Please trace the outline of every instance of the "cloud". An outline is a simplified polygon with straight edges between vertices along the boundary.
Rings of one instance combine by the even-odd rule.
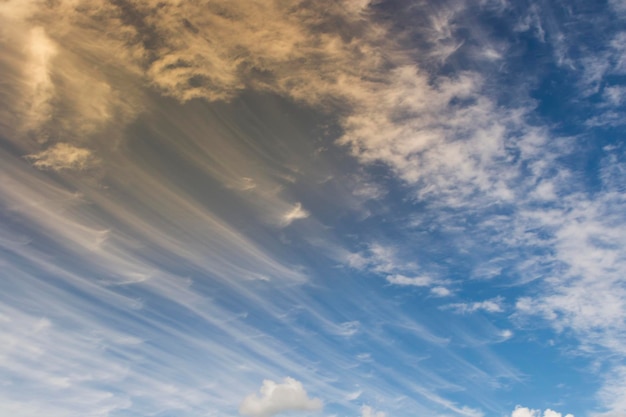
[[[44,170],[50,169],[55,171],[70,170],[84,170],[92,167],[97,161],[90,149],[83,148],[67,143],[57,143],[44,151],[26,156],[27,159],[33,161],[33,165],[38,168]]]
[[[499,200],[512,198],[506,179],[514,175],[514,170],[495,170],[500,163],[509,167],[507,160],[516,150],[504,147],[504,141],[511,130],[520,128],[518,112],[498,109],[493,100],[482,92],[483,80],[478,73],[466,71],[455,75],[434,77],[417,65],[407,63],[406,55],[383,52],[398,49],[385,26],[368,19],[360,12],[368,7],[368,2],[360,1],[306,3],[270,1],[237,2],[219,1],[207,3],[144,0],[120,3],[95,2],[88,7],[74,8],[63,2],[46,7],[47,20],[34,11],[31,20],[44,20],[46,33],[54,33],[56,44],[95,54],[133,74],[138,71],[155,88],[182,101],[201,98],[211,101],[231,99],[247,89],[274,93],[330,113],[337,112],[337,119],[344,132],[337,142],[345,146],[363,163],[383,162],[408,184],[421,185],[421,195],[437,195],[449,205],[468,204],[467,196],[476,192]],[[101,85],[96,96],[102,104],[91,110],[89,120],[109,120],[124,103],[120,96],[120,86],[112,86],[112,77],[98,73],[98,79],[82,84]],[[465,12],[465,6],[456,2],[454,7],[442,7],[432,15],[423,31],[436,45],[451,40],[453,21]],[[357,34],[352,37],[343,37],[341,31],[320,31],[328,22]],[[94,29],[79,31],[77,22],[89,22]],[[72,94],[61,102],[76,103],[80,94]],[[201,28],[211,28],[211,37],[207,40]],[[100,43],[101,31],[108,34]],[[68,77],[68,85],[77,85]]]
[[[434,296],[441,297],[445,297],[451,295],[452,293],[448,288],[440,286],[436,286],[436,287],[431,288],[431,292]]]
[[[365,405],[361,407],[361,417],[386,417],[386,413],[385,413],[381,411],[376,411],[371,407],[367,405]]]
[[[526,407],[522,407],[518,405],[514,408],[516,409],[511,413],[511,417],[541,417],[541,411],[527,408]],[[550,409],[546,409],[543,413],[543,417],[562,417],[561,413],[554,411]],[[574,417],[571,413],[564,416],[567,417]]]
[[[344,322],[337,326],[335,333],[345,337],[349,337],[353,336],[358,333],[361,326],[358,321],[352,321],[348,322]]]
[[[274,94],[332,116],[342,130],[337,142],[367,167],[382,163],[407,185],[412,198],[435,212],[433,228],[480,232],[449,240],[460,246],[499,246],[517,254],[531,247],[550,255],[515,264],[523,278],[548,277],[517,302],[519,312],[542,315],[557,330],[572,329],[587,349],[597,346],[624,353],[624,256],[623,197],[603,179],[603,191],[592,198],[572,191],[573,178],[558,178],[549,172],[561,169],[552,147],[562,142],[525,121],[534,106],[520,94],[515,108],[503,108],[490,87],[489,75],[458,60],[449,66],[463,70],[441,72],[441,66],[462,55],[469,42],[457,37],[467,3],[450,2],[425,14],[424,24],[413,25],[429,47],[404,54],[387,26],[367,17],[368,2],[228,1],[194,2],[145,0],[127,1],[69,0],[52,2],[0,2],[0,7],[19,30],[3,30],[3,45],[2,63],[16,75],[9,84],[19,87],[18,114],[38,145],[29,145],[23,153],[40,170],[83,170],[100,160],[109,168],[113,194],[126,196],[127,201],[115,200],[74,182],[87,195],[45,191],[51,184],[29,177],[30,188],[15,183],[16,171],[8,170],[1,187],[9,212],[40,228],[45,237],[59,242],[59,249],[89,257],[71,273],[31,251],[29,260],[48,266],[46,271],[116,300],[115,293],[81,276],[81,270],[100,271],[106,283],[141,284],[144,291],[190,311],[229,336],[224,341],[237,341],[281,370],[276,352],[288,347],[249,339],[272,339],[241,324],[225,326],[231,315],[213,305],[199,309],[206,295],[189,283],[198,276],[218,282],[221,290],[239,300],[234,308],[263,310],[274,319],[282,317],[280,302],[298,304],[307,298],[299,293],[290,298],[272,286],[273,296],[249,285],[249,279],[296,282],[307,281],[300,269],[273,255],[272,240],[254,241],[207,207],[206,190],[175,189],[175,178],[144,166],[154,163],[145,155],[100,154],[101,145],[109,145],[109,128],[123,126],[145,107],[156,113],[150,124],[157,149],[175,151],[206,177],[245,195],[245,209],[273,224],[286,225],[311,215],[290,195],[281,195],[281,179],[296,172],[285,168],[294,152],[260,144],[268,134],[246,135],[235,118],[223,124],[172,116],[168,104],[137,106],[137,86],[144,86],[186,103],[180,113],[209,115],[198,101],[229,101],[245,91]],[[433,279],[431,284],[398,246],[370,243],[345,258],[350,266],[386,277],[396,285],[435,285],[430,293],[445,297],[451,291]],[[623,34],[614,38],[606,53],[584,63],[588,84],[599,85],[604,76],[624,72]],[[452,305],[459,312],[503,312],[503,305],[495,300]],[[188,280],[162,271],[161,259],[192,266]],[[549,30],[535,9],[522,30],[534,29],[539,38],[549,39]],[[622,105],[622,91],[609,86],[602,93],[608,106]],[[370,334],[367,327],[342,324],[337,332]],[[374,187],[354,187],[355,193],[370,198],[381,195]],[[527,264],[551,263],[547,274],[533,274]],[[507,49],[479,46],[494,58]],[[65,141],[41,150],[42,143],[57,142],[60,136]],[[101,212],[114,221],[94,221]],[[239,351],[231,364],[249,357]],[[2,126],[16,123],[12,117],[3,117]],[[216,343],[210,348],[228,356]],[[499,222],[493,212],[506,213]],[[228,211],[226,203],[215,210]]]
[[[344,397],[346,401],[353,401],[359,398],[363,393],[361,390],[360,390],[353,392],[349,393]]]
[[[242,415],[253,417],[271,417],[284,412],[293,411],[317,411],[322,409],[323,405],[322,401],[317,398],[309,398],[301,383],[293,378],[288,377],[281,383],[277,383],[271,380],[264,380],[260,392],[260,397],[256,394],[251,394],[244,399],[240,406],[239,411]]]
[[[51,78],[51,61],[57,53],[57,48],[53,41],[47,36],[44,28],[40,27],[34,27],[30,32],[28,43],[29,47],[29,58],[27,66],[24,70],[25,73],[30,74],[30,79],[28,84],[28,88],[26,116],[26,129],[37,129],[52,117],[52,105],[51,101],[55,93],[55,87]]]
[[[499,335],[500,335],[502,341],[504,341],[510,339],[515,334],[509,329],[505,329],[501,331]]]
[[[560,331],[570,329],[578,335],[584,348],[590,350],[601,347],[626,354],[623,344],[626,339],[626,291],[620,283],[626,270],[625,238],[626,226],[623,213],[620,208],[624,202],[624,196],[609,189],[590,200],[582,194],[574,194],[563,200],[562,208],[542,212],[536,211],[524,213],[528,224],[539,225],[550,232],[550,238],[531,241],[543,245],[548,244],[562,268],[543,284],[542,292],[533,297],[521,297],[516,304],[517,310],[524,314],[540,314]],[[612,174],[607,173],[606,185],[612,184]]]
[[[407,277],[403,275],[398,274],[394,275],[388,275],[386,278],[387,282],[395,285],[406,286],[413,286],[422,287],[429,286],[434,282],[431,278],[427,276]]]
[[[345,263],[351,267],[357,269],[364,269],[369,270],[377,274],[387,274],[398,275],[396,273],[414,270],[417,268],[414,262],[404,262],[401,258],[398,253],[397,247],[393,245],[388,245],[377,242],[373,242],[368,244],[366,249],[357,253],[350,253],[345,256]]]
[[[502,304],[503,299],[501,297],[497,297],[492,299],[478,302],[466,303],[460,303],[450,304],[445,307],[449,308],[459,313],[465,314],[469,313],[473,313],[477,311],[485,311],[491,313],[498,313],[504,311]]]
[[[294,221],[299,219],[303,219],[309,217],[310,213],[303,209],[301,203],[297,202],[293,208],[283,215],[281,225],[286,227]]]
[[[626,366],[620,364],[613,367],[614,368],[604,375],[604,382],[597,396],[603,405],[605,410],[601,412],[592,413],[593,416],[602,417],[621,417],[626,409]]]

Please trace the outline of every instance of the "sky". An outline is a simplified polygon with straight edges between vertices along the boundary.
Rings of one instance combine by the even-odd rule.
[[[617,0],[0,0],[0,415],[15,417],[277,417],[626,417],[626,116],[626,1]]]

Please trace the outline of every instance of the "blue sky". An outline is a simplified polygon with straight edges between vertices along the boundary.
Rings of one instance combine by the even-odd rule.
[[[0,2],[0,331],[0,414],[15,417],[249,416],[400,417],[626,417],[626,158],[623,135],[626,94],[626,4],[622,1],[476,1],[120,0],[5,0]]]

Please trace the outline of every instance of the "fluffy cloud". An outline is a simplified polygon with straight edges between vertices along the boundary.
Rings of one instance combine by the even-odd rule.
[[[381,411],[375,411],[372,407],[365,405],[361,407],[361,416],[364,417],[386,417],[386,413],[385,413]]]
[[[28,155],[27,159],[33,161],[33,165],[38,168],[44,170],[48,169],[56,171],[67,170],[83,170],[90,167],[96,160],[94,156],[90,150],[72,145],[67,143],[58,143],[39,153]]]
[[[541,411],[527,408],[526,407],[522,407],[518,405],[512,413],[511,412],[511,417],[541,417]],[[562,417],[561,413],[554,411],[550,409],[546,409],[543,413],[543,417]],[[571,413],[564,416],[567,417],[574,417]]]
[[[239,410],[240,414],[252,417],[271,417],[283,412],[292,411],[314,411],[322,409],[323,405],[322,401],[317,398],[309,398],[307,393],[300,382],[287,376],[282,383],[277,383],[271,380],[264,380],[260,391],[261,397],[254,393],[246,397],[241,404]]]

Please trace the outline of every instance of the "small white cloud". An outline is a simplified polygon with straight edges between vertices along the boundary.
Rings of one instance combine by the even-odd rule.
[[[286,226],[290,224],[295,220],[302,219],[309,217],[310,213],[303,209],[301,203],[298,202],[290,211],[283,215],[282,220],[282,226]]]
[[[379,411],[378,412],[373,409],[369,406],[366,405],[361,408],[361,416],[364,417],[386,417],[386,413]]]
[[[397,274],[395,275],[390,275],[386,277],[387,281],[392,284],[406,286],[416,286],[423,287],[431,285],[433,281],[430,277],[426,276],[408,277],[403,275]]]
[[[435,287],[431,288],[431,294],[438,297],[445,297],[451,295],[451,291],[448,288],[440,286]]]
[[[270,417],[286,411],[314,411],[322,409],[323,405],[322,401],[318,398],[309,398],[306,391],[300,382],[292,378],[286,377],[281,385],[271,380],[264,380],[260,392],[260,397],[255,393],[251,394],[244,399],[239,408],[239,414],[252,417]]]
[[[91,166],[96,160],[91,151],[87,149],[78,147],[67,143],[58,143],[53,146],[41,152],[35,154],[27,155],[26,158],[32,161],[34,166],[43,170],[52,170],[56,171],[67,170],[82,170]]]

